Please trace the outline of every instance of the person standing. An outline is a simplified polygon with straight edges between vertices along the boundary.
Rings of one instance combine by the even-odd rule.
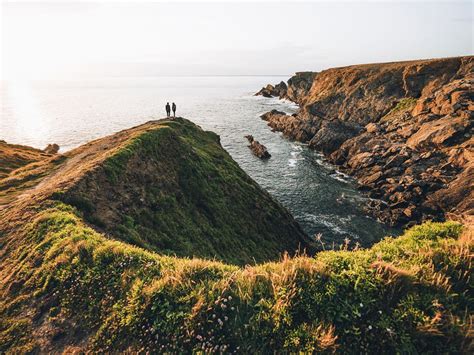
[[[171,112],[169,103],[168,101],[165,107],[167,115],[167,117],[170,117],[170,110]]]
[[[173,117],[176,117],[176,105],[173,101],[172,105]]]

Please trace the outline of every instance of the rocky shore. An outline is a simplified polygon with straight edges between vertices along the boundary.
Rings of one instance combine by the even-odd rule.
[[[288,81],[286,92],[279,92],[279,97],[291,100],[300,105],[299,111],[291,116],[274,110],[261,116],[273,130],[280,131],[289,138],[308,143],[310,147],[323,152],[329,161],[356,178],[364,191],[373,198],[367,207],[368,211],[384,223],[393,226],[403,226],[430,219],[441,220],[445,218],[471,220],[474,212],[474,162],[473,157],[474,83],[474,57],[462,57],[378,64],[359,65],[330,69],[317,73],[298,73]]]

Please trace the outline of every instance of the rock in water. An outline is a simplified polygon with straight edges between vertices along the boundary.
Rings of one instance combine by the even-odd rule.
[[[244,137],[247,138],[250,143],[249,147],[252,151],[254,155],[262,159],[267,159],[271,157],[270,153],[268,152],[266,147],[257,141],[256,141],[252,135],[248,135]]]

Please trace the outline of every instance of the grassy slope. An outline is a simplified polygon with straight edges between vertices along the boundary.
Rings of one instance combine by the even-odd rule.
[[[288,350],[358,352],[468,352],[471,339],[473,295],[471,276],[472,234],[460,238],[461,226],[452,222],[415,227],[400,238],[384,240],[367,250],[321,252],[315,258],[299,257],[244,268],[215,261],[167,256],[152,250],[155,236],[147,234],[152,227],[144,223],[123,224],[115,240],[89,227],[85,222],[94,220],[94,204],[81,201],[77,209],[66,203],[44,198],[60,187],[68,187],[59,194],[62,199],[80,196],[83,187],[100,196],[93,179],[101,179],[99,187],[115,184],[127,186],[134,179],[150,179],[145,165],[136,165],[145,153],[147,165],[158,165],[165,160],[164,171],[181,178],[155,182],[171,197],[174,190],[187,191],[178,208],[168,203],[165,213],[176,218],[183,212],[189,223],[203,224],[203,216],[190,214],[201,199],[213,209],[230,209],[214,201],[233,197],[208,187],[204,175],[210,173],[220,190],[225,182],[251,192],[247,199],[252,202],[255,187],[217,147],[216,136],[190,131],[177,147],[173,142],[178,138],[167,128],[156,131],[151,123],[143,136],[141,128],[136,128],[132,137],[140,137],[128,145],[129,133],[123,132],[108,139],[93,142],[67,155],[67,159],[33,196],[34,209],[21,216],[29,197],[24,195],[19,210],[7,211],[6,217],[16,216],[14,223],[0,225],[0,352],[100,350],[186,350],[231,350],[244,353]],[[126,201],[134,208],[126,214],[136,222],[144,211],[133,201]],[[233,262],[232,256],[240,252],[234,244],[222,258]],[[160,141],[170,148],[160,160],[153,152],[162,148]],[[206,226],[205,231],[219,238],[219,226]],[[140,191],[148,200],[157,197],[152,189]],[[176,122],[174,129],[188,130],[187,123]],[[189,157],[177,165],[169,164],[177,158]],[[185,177],[199,176],[195,185]],[[195,233],[201,239],[200,231],[191,229],[186,233]],[[257,244],[254,252],[263,255]],[[234,222],[247,223],[236,216]],[[228,213],[216,217],[226,220]],[[167,226],[170,233],[180,231]],[[195,201],[193,193],[201,194]],[[231,195],[238,192],[230,188]]]
[[[211,132],[203,131],[187,120],[177,119],[173,121],[162,121],[160,126],[136,136],[70,189],[56,197],[80,209],[88,221],[111,235],[143,248],[171,255],[216,258],[230,263],[241,264],[267,261],[278,257],[284,251],[292,252],[308,246],[304,233],[285,209],[276,202],[249,177],[220,145],[218,136]]]
[[[37,184],[41,178],[48,174],[59,164],[66,158],[61,155],[52,155],[31,147],[8,144],[4,141],[0,141],[0,207],[14,200],[16,196],[25,190]]]
[[[42,151],[34,148],[20,145],[16,145],[8,144],[4,141],[0,141],[0,179],[5,178],[8,174],[14,170],[33,162],[36,162],[44,159],[50,156]]]
[[[86,226],[71,207],[58,202],[51,204],[14,237],[23,241],[20,246],[4,254],[3,263],[0,314],[0,352],[35,350],[52,351],[86,349],[95,351],[118,350],[215,350],[268,353],[274,350],[319,350],[347,352],[451,352],[468,351],[470,317],[473,303],[472,282],[470,278],[472,245],[471,238],[459,239],[461,225],[451,222],[442,224],[430,223],[412,229],[397,239],[388,238],[366,250],[321,252],[315,258],[298,257],[252,267],[240,268],[217,262],[164,256],[118,241],[112,240]]]

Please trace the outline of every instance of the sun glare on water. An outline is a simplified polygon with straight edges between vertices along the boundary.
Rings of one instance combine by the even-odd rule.
[[[7,82],[5,91],[7,107],[12,111],[14,119],[8,127],[13,131],[8,135],[14,137],[21,136],[25,142],[46,142],[50,128],[47,120],[41,109],[40,103],[34,93],[31,82],[25,81],[12,80]]]

